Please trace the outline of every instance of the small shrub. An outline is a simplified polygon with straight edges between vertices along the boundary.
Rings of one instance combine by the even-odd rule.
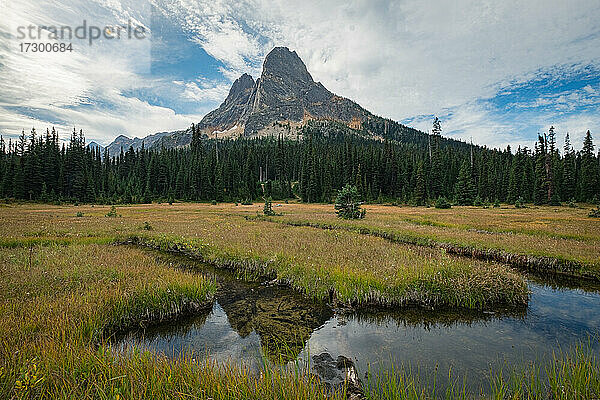
[[[110,211],[104,216],[109,217],[117,217],[117,214],[115,205],[112,205]]]
[[[153,228],[149,222],[147,221],[145,221],[144,224],[143,229],[149,231],[153,230]]]
[[[500,208],[500,203],[498,199],[496,198],[493,205],[494,208]]]
[[[84,213],[80,211],[76,213],[76,217],[83,217],[84,215]]]
[[[522,197],[519,197],[515,202],[515,208],[520,209],[525,207],[524,205],[524,201]]]
[[[365,218],[366,210],[361,208],[362,203],[359,198],[358,191],[356,187],[357,186],[347,185],[338,191],[334,207],[339,218],[348,219],[360,219]]]
[[[449,203],[445,197],[441,196],[436,200],[435,204],[435,208],[442,209],[449,209],[451,208],[451,204]]]
[[[573,198],[569,201],[568,206],[568,207],[573,208],[577,208],[577,206],[576,202],[574,198]]]
[[[272,216],[276,215],[272,208],[272,198],[270,197],[266,197],[263,209],[263,214],[267,216]]]
[[[217,205],[217,201],[216,200],[212,200],[211,203],[213,205]]]
[[[592,209],[589,213],[588,216],[591,218],[600,218],[600,207],[599,205],[596,209]]]

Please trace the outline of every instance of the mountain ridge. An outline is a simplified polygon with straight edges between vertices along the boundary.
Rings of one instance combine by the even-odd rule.
[[[226,100],[216,109],[203,118],[198,125],[201,132],[210,135],[214,133],[223,133],[227,136],[263,136],[271,134],[289,134],[291,130],[280,128],[280,125],[285,124],[297,127],[304,125],[308,120],[328,119],[342,122],[354,128],[359,128],[365,120],[374,116],[356,103],[346,98],[336,95],[328,90],[319,82],[315,82],[302,60],[295,51],[291,51],[286,47],[275,47],[265,58],[261,76],[255,81],[246,73],[235,81]]]
[[[232,138],[270,136],[298,137],[301,133],[300,129],[310,121],[335,121],[343,124],[352,129],[364,131],[376,138],[381,138],[377,133],[365,129],[365,124],[370,125],[384,121],[386,131],[389,122],[397,123],[374,115],[350,99],[334,94],[319,82],[315,82],[303,61],[295,51],[291,51],[286,47],[274,47],[265,58],[261,75],[256,80],[246,72],[234,81],[225,100],[215,109],[206,114],[195,127],[203,138],[227,137]],[[143,138],[130,138],[120,135],[107,147],[111,156],[118,155],[122,150],[126,151],[131,147],[138,149],[143,145],[147,148],[166,148],[187,146],[191,142],[192,128],[171,132],[159,132]]]

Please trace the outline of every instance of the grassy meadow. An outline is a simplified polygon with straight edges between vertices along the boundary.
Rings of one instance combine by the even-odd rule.
[[[0,207],[0,215],[7,223],[0,233],[5,246],[26,246],[32,243],[109,243],[114,240],[134,240],[138,243],[167,250],[181,250],[193,253],[201,259],[222,266],[231,267],[248,276],[264,275],[284,282],[313,298],[355,307],[373,305],[395,306],[400,305],[447,306],[479,309],[498,305],[521,305],[527,302],[526,284],[521,276],[503,264],[472,260],[451,255],[440,249],[390,242],[378,237],[340,230],[325,230],[258,220],[248,220],[243,217],[257,212],[259,205],[248,206],[193,204],[155,205],[116,207],[117,217],[106,217],[111,208],[95,206],[62,207],[46,206]],[[304,206],[288,205],[291,209]]]
[[[311,376],[299,376],[276,370],[268,370],[259,378],[242,369],[194,360],[192,355],[173,360],[136,352],[124,357],[111,353],[104,344],[111,334],[124,329],[156,323],[211,307],[216,284],[201,275],[172,268],[137,248],[99,244],[73,244],[8,248],[0,249],[0,316],[0,398],[105,399],[190,398],[237,399],[241,398],[270,399],[291,398],[286,393],[290,391],[295,399],[324,398],[324,391]]]
[[[575,263],[580,267],[565,274],[586,275],[600,280],[600,220],[588,217],[589,208],[576,208],[543,206],[517,209],[512,206],[504,206],[500,208],[462,207],[455,206],[451,209],[441,209],[418,207],[402,207],[379,205],[367,205],[368,219],[350,221],[340,220],[330,212],[330,207],[326,205],[283,205],[279,208],[281,216],[269,218],[274,221],[298,225],[308,225],[353,230],[389,235],[401,242],[416,243],[441,243],[483,250],[497,250],[516,255],[539,257]]]
[[[172,267],[138,246],[118,245],[127,242],[194,255],[215,265],[234,269],[247,280],[260,277],[276,278],[312,298],[353,307],[377,305],[391,307],[411,305],[484,309],[498,305],[524,305],[528,298],[526,282],[520,273],[506,264],[457,256],[433,246],[393,242],[384,238],[347,229],[355,225],[388,230],[399,234],[523,253],[577,260],[592,270],[599,265],[600,232],[598,221],[587,218],[587,210],[562,208],[510,209],[481,209],[456,207],[450,210],[381,206],[367,206],[367,218],[356,222],[338,221],[329,205],[284,204],[274,208],[279,214],[272,221],[254,218],[262,209],[262,204],[244,206],[176,203],[116,207],[116,215],[112,215],[110,206],[16,204],[0,204],[0,398],[66,398],[135,399],[149,398],[280,399],[345,398],[345,393],[327,394],[316,378],[300,367],[292,371],[267,368],[259,377],[239,368],[195,359],[190,354],[173,360],[137,351],[125,357],[112,353],[104,344],[115,332],[169,320],[210,307],[217,285],[201,274]],[[535,373],[496,378],[491,391],[494,398],[544,398],[550,392],[554,398],[582,398],[600,387],[600,370],[596,358],[582,351],[573,356],[556,356],[543,391]],[[381,399],[429,398],[433,395],[409,375],[379,376],[365,386],[366,398]],[[288,225],[299,220],[338,225],[338,229]],[[468,398],[457,386],[448,393],[448,398]]]

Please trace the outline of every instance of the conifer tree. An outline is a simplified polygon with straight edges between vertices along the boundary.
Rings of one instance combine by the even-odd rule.
[[[360,219],[364,218],[366,211],[360,207],[362,205],[356,186],[347,185],[339,190],[336,198],[334,207],[339,218],[348,219]]]
[[[431,198],[437,198],[442,194],[443,180],[443,169],[440,151],[440,138],[442,130],[440,120],[436,117],[433,123],[432,134],[430,140],[430,178],[428,181],[430,184],[429,194]]]
[[[538,142],[535,146],[535,170],[534,193],[534,204],[539,205],[546,204],[548,200],[548,190],[547,173],[546,169],[547,163],[546,139],[538,134]]]
[[[475,190],[473,182],[472,171],[469,161],[465,160],[462,165],[458,176],[455,191],[456,203],[460,205],[472,205],[475,197]]]
[[[423,163],[419,162],[417,169],[416,176],[416,181],[414,195],[414,201],[416,205],[424,205],[426,201],[426,186],[424,172]]]
[[[590,131],[588,130],[585,137],[581,154],[581,199],[588,202],[592,201],[598,194],[598,167],[594,152],[594,148],[593,139]]]
[[[568,201],[575,198],[576,192],[575,180],[576,166],[576,159],[574,150],[570,142],[569,134],[567,133],[565,137],[563,165],[562,195],[563,200]]]

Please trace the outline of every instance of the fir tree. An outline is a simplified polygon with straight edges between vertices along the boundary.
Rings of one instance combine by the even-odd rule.
[[[456,203],[460,205],[472,205],[475,197],[475,189],[473,183],[472,170],[469,161],[465,160],[462,165],[458,176],[455,191],[456,199]]]
[[[359,197],[357,189],[355,186],[347,185],[338,191],[334,207],[339,218],[348,219],[361,219],[365,217],[366,211],[360,207],[362,204]]]
[[[563,167],[562,194],[563,200],[570,200],[575,198],[576,192],[575,180],[576,166],[576,160],[575,153],[572,146],[570,142],[569,134],[567,133],[565,137]]]
[[[424,205],[426,200],[426,189],[424,171],[422,161],[418,165],[416,175],[416,182],[414,194],[414,201],[416,205]]]
[[[585,137],[581,154],[581,197],[583,201],[591,202],[598,194],[598,166],[595,157],[593,139],[590,131],[588,130]]]
[[[546,139],[540,135],[538,137],[538,142],[535,146],[535,170],[534,193],[534,203],[537,205],[546,204],[548,200],[547,160]]]
[[[436,198],[441,195],[443,186],[443,168],[439,145],[441,133],[442,131],[441,124],[438,118],[436,117],[433,123],[432,135],[430,139],[430,180],[429,178],[430,186],[429,194],[432,198]]]

